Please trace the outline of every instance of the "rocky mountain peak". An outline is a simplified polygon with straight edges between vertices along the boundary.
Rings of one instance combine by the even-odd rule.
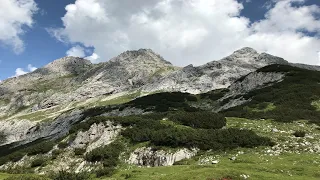
[[[121,64],[136,63],[145,63],[149,64],[153,63],[160,64],[168,65],[172,65],[171,63],[167,61],[162,57],[158,54],[153,51],[154,50],[148,49],[140,49],[138,50],[134,50],[126,51],[122,53],[118,56],[110,60],[112,62],[120,62]]]
[[[88,60],[86,60],[82,58],[70,56],[68,56],[60,59],[58,59],[48,64],[42,68],[38,69],[35,73],[40,72],[55,73],[59,73],[60,75],[77,74],[81,73],[83,71],[92,66],[92,63]]]
[[[222,61],[227,61],[234,62],[240,64],[251,64],[249,65],[260,67],[272,64],[287,64],[289,63],[282,58],[265,53],[259,53],[254,49],[249,47],[245,47],[243,48],[238,50],[234,52],[234,53],[227,57],[222,59]]]

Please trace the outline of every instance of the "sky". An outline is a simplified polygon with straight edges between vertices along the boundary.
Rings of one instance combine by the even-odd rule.
[[[213,60],[218,60],[243,47],[251,47],[261,52],[265,52],[282,57],[291,62],[320,65],[320,0],[146,0],[30,0],[0,0],[0,80],[24,74],[32,71],[64,56],[73,56],[86,58],[93,63],[104,62],[127,50],[136,50],[142,48],[152,49],[169,61],[178,66],[185,66],[189,64],[200,65]]]

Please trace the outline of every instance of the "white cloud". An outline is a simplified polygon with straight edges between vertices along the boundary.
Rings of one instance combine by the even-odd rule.
[[[25,27],[32,27],[33,23],[34,23],[33,19],[33,15],[38,11],[37,6],[34,0],[1,0],[0,3],[0,43],[11,46],[17,54],[24,50],[24,43],[21,37],[25,32]]]
[[[37,68],[33,66],[30,64],[28,64],[27,68],[29,72],[32,72],[36,70]]]
[[[15,73],[14,77],[15,77],[29,73],[25,71],[21,68],[17,68],[15,71]]]
[[[84,49],[86,48],[84,48],[78,45],[74,47],[73,47],[66,52],[67,57],[68,56],[71,56],[83,58],[89,60],[94,63],[95,62],[97,62],[100,57],[98,54],[94,53],[92,53],[92,55],[86,57],[86,52],[88,52]]]
[[[198,65],[212,60],[221,58],[244,46],[250,46],[259,50],[283,57],[292,62],[296,62],[314,64],[318,64],[318,56],[317,52],[320,48],[320,36],[312,37],[307,34],[311,33],[320,34],[320,20],[315,17],[320,11],[319,6],[303,6],[304,0],[276,0],[270,8],[262,21],[251,24],[250,20],[240,15],[244,5],[235,0],[138,0],[134,1],[124,0],[78,0],[66,7],[67,12],[62,19],[64,27],[50,30],[51,34],[60,40],[71,43],[82,43],[85,47],[95,47],[95,53],[99,54],[100,58],[94,61],[105,61],[128,49],[150,48],[161,54],[166,59],[177,65],[186,65],[192,63]],[[291,3],[301,3],[295,6]]]
[[[73,47],[66,52],[66,55],[69,56],[79,57],[83,57],[85,56],[85,52],[83,47],[79,46],[74,46],[76,47]]]
[[[88,60],[89,60],[94,63],[95,62],[97,62],[99,58],[100,58],[98,54],[94,53],[90,56],[84,58]]]
[[[23,75],[28,73],[31,72],[36,71],[34,70],[38,69],[30,64],[29,63],[26,69],[28,70],[26,70],[22,68],[17,68],[15,71],[15,75],[12,77],[15,77]]]

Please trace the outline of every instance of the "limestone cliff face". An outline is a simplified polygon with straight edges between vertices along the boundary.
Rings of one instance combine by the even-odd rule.
[[[89,152],[94,149],[102,146],[110,144],[119,134],[122,129],[123,128],[119,125],[113,125],[113,123],[108,121],[109,122],[97,124],[93,124],[88,131],[82,132],[78,132],[78,133],[75,139],[71,145],[72,148],[85,148],[87,152]]]
[[[68,134],[70,127],[74,124],[81,120],[82,116],[82,111],[78,110],[74,110],[67,113],[62,114],[53,121],[45,122],[37,122],[26,120],[18,120],[12,119],[14,120],[4,121],[5,120],[0,121],[0,132],[3,132],[5,136],[5,141],[1,145],[14,143],[17,145],[25,144],[36,140],[42,138],[58,138],[67,134]]]
[[[150,167],[161,166],[172,166],[175,162],[180,161],[184,159],[189,159],[197,154],[197,150],[195,149],[190,150],[185,148],[178,150],[174,152],[170,152],[162,150],[153,150],[152,148],[148,147],[137,148],[133,153],[131,153],[128,163],[140,166],[146,166]]]

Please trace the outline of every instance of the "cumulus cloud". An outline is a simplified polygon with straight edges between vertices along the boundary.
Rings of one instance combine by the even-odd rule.
[[[24,43],[21,37],[25,32],[25,27],[32,27],[33,23],[34,23],[33,19],[33,15],[38,11],[37,6],[34,0],[1,0],[0,3],[0,39],[0,43],[11,46],[17,54],[24,50]]]
[[[258,22],[251,22],[248,18],[239,16],[244,7],[240,1],[234,0],[140,0],[133,1],[124,0],[78,0],[73,4],[66,6],[66,14],[62,17],[63,27],[49,30],[58,40],[70,43],[80,43],[86,47],[95,47],[94,55],[99,54],[100,58],[96,58],[95,61],[105,61],[128,49],[150,48],[161,54],[166,59],[177,65],[186,65],[191,63],[198,65],[213,60],[219,59],[244,46],[250,46],[258,50],[281,56],[292,62],[318,64],[318,53],[320,46],[319,36],[309,36],[310,33],[319,35],[320,21],[316,16],[320,13],[320,7],[315,5],[309,6],[304,5],[305,0],[275,0],[266,14],[264,19]]]
[[[84,58],[91,61],[92,62],[97,62],[100,57],[99,55],[93,52],[92,55],[88,56],[86,56],[86,51],[88,51],[84,48],[78,45],[74,47],[73,47],[66,52],[67,57],[68,56],[72,56],[77,57]]]
[[[66,52],[66,55],[69,56],[80,57],[84,57],[85,55],[84,48],[80,46],[77,46],[73,47]]]
[[[15,75],[12,77],[15,77],[23,75],[28,73],[31,72],[36,71],[34,70],[38,69],[30,64],[28,64],[28,67],[27,65],[26,70],[22,68],[17,68],[15,71]]]
[[[89,60],[94,63],[97,62],[100,57],[98,54],[94,53],[90,56],[84,58],[88,60]]]
[[[36,70],[37,68],[33,66],[30,64],[28,64],[27,68],[29,72],[32,72]]]

